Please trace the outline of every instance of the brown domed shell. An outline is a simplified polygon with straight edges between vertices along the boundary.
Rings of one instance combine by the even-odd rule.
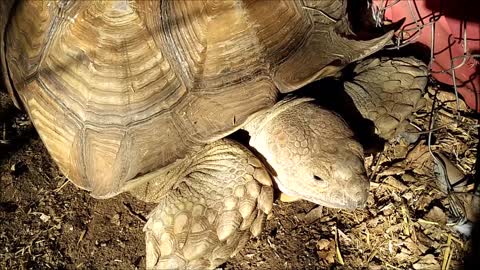
[[[92,191],[92,196],[107,197],[117,194],[125,182],[169,164],[182,157],[196,147],[218,139],[238,129],[252,113],[272,106],[277,100],[278,93],[292,91],[311,81],[334,73],[348,63],[376,51],[388,40],[388,36],[365,42],[352,41],[338,33],[345,24],[345,5],[339,0],[317,1],[295,1],[291,0],[263,1],[241,0],[143,1],[22,1],[15,6],[5,33],[7,68],[12,83],[48,150],[63,172],[79,186]]]
[[[8,81],[9,79],[6,65],[5,50],[4,52],[5,45],[5,41],[4,36],[5,32],[5,28],[8,23],[9,16],[10,12],[14,5],[15,1],[13,0],[5,0],[0,2],[0,79],[3,79],[4,83],[0,83],[0,85],[5,85],[6,89],[9,93],[13,100],[15,105],[20,108],[20,105],[13,90],[12,85]]]

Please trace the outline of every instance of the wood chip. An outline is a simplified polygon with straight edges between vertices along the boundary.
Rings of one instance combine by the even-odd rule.
[[[413,264],[413,268],[416,270],[438,270],[440,269],[440,265],[435,257],[431,254],[428,254],[420,258],[420,260]]]
[[[398,190],[402,193],[406,190],[408,189],[408,187],[394,177],[393,176],[389,176],[385,178],[384,183],[389,185],[389,186],[393,187]]]
[[[310,224],[322,217],[323,206],[317,206],[308,212],[303,219],[306,223]]]

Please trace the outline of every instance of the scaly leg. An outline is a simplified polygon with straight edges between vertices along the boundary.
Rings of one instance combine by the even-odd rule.
[[[150,181],[132,192],[148,201],[157,201],[158,205],[152,212],[144,229],[146,233],[146,265],[147,269],[212,269],[223,263],[240,249],[252,235],[257,237],[260,233],[266,216],[271,210],[273,203],[273,192],[271,179],[264,166],[247,148],[235,142],[228,140],[221,140],[206,146],[203,150],[181,162],[173,172],[164,176],[175,177],[171,190],[167,188],[163,196],[158,196],[157,190],[173,179],[156,179],[159,184],[155,189],[155,181]]]
[[[353,80],[344,82],[345,90],[352,99],[356,107],[363,117],[372,121],[377,129],[377,134],[381,137],[388,140],[393,139],[405,129],[408,124],[407,120],[419,109],[424,106],[425,102],[422,96],[427,83],[427,68],[424,63],[412,57],[402,57],[394,58],[382,57],[367,59],[359,63],[354,69],[354,75]]]

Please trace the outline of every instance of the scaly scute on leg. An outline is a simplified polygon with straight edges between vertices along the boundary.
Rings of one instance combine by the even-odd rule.
[[[264,166],[248,149],[236,142],[224,139],[210,144],[191,158],[171,191],[159,199],[159,204],[152,212],[144,229],[146,233],[147,255],[147,269],[208,269],[215,268],[237,252],[251,236],[258,236],[262,230],[266,215],[271,211],[273,203],[273,192],[271,179]]]

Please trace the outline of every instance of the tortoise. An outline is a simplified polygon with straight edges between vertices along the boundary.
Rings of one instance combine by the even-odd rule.
[[[145,201],[158,203],[145,226],[147,268],[171,269],[215,268],[237,252],[249,238],[260,234],[266,215],[272,211],[274,186],[287,195],[330,207],[352,209],[364,206],[369,186],[363,163],[363,148],[345,121],[338,114],[315,103],[311,98],[294,96],[290,94],[308,84],[326,77],[335,76],[347,65],[365,58],[380,50],[392,37],[392,31],[364,40],[351,31],[347,1],[338,0],[316,1],[287,0],[267,1],[241,0],[147,1],[0,1],[1,67],[6,86],[16,105],[26,110],[51,156],[67,178],[96,198],[108,198],[127,191]],[[369,58],[354,67],[355,79],[345,82],[345,89],[361,113],[374,122],[380,136],[392,139],[397,129],[421,104],[422,91],[426,83],[426,66],[414,58]],[[241,143],[228,136],[240,130],[248,132],[248,143]]]

